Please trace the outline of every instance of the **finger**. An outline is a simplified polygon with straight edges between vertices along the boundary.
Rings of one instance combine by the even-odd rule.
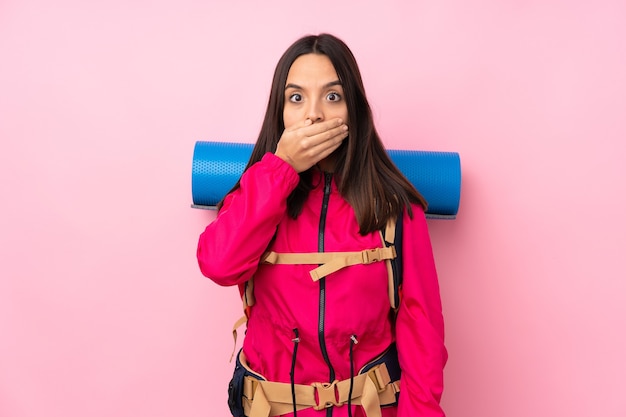
[[[348,135],[348,130],[343,130],[338,134],[333,136],[320,142],[316,145],[311,147],[309,151],[310,155],[314,156],[316,159],[321,160],[329,154],[335,151],[342,143]]]
[[[322,131],[317,126],[315,130],[310,130],[316,125],[310,126],[307,131],[303,128],[295,132],[289,132],[291,138],[286,140],[292,143],[297,143],[298,147],[309,155],[312,155],[319,151],[318,145],[336,138],[340,141],[344,139],[348,130],[348,126],[344,124],[329,128],[328,123]],[[331,123],[330,126],[332,126],[336,123]],[[336,122],[340,122],[339,118]]]
[[[304,136],[313,136],[318,134],[329,130],[335,128],[344,124],[343,119],[337,118],[321,122],[313,123],[310,119],[306,119],[302,124],[296,125],[291,131],[302,129],[300,133]]]
[[[307,118],[301,122],[292,126],[289,128],[285,128],[285,132],[294,132],[309,126],[313,124],[311,120]]]
[[[309,138],[311,146],[315,146],[324,142],[331,141],[336,138],[343,140],[347,135],[348,130],[348,126],[343,123],[342,125],[334,127],[328,130],[323,131]]]
[[[319,149],[316,155],[316,159],[315,163],[319,162],[327,157],[337,150],[340,146],[345,138],[344,137],[334,141],[325,143],[322,149]]]

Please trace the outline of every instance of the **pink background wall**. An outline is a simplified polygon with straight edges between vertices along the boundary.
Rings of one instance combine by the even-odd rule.
[[[217,287],[199,274],[195,259],[196,238],[213,214],[189,209],[192,148],[196,140],[253,141],[259,128],[275,63],[286,46],[303,34],[333,31],[351,46],[361,66],[379,128],[389,148],[459,151],[463,166],[463,193],[458,220],[429,222],[440,275],[450,356],[443,403],[450,416],[513,417],[540,416],[626,416],[625,253],[626,157],[626,5],[621,1],[464,1],[310,2],[106,1],[0,1],[0,417],[226,416],[225,387],[232,369],[230,327],[240,313],[236,290]]]

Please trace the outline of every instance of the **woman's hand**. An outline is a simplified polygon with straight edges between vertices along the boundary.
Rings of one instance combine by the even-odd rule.
[[[340,119],[334,119],[316,123],[312,123],[310,119],[306,119],[302,124],[285,130],[282,135],[277,145],[275,155],[279,157],[288,163],[299,173],[305,171],[330,155],[340,146],[342,142],[348,135],[348,126]]]

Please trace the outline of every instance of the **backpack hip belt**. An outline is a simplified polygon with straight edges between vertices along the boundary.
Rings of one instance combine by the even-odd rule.
[[[362,406],[367,417],[381,417],[380,407],[395,405],[397,401],[396,395],[400,390],[400,380],[392,382],[385,362],[381,362],[372,367],[365,366],[362,372],[350,379],[336,380],[331,383],[316,382],[309,385],[299,384],[294,384],[293,388],[295,393],[297,411],[308,408],[320,410],[334,406],[340,406],[347,404],[351,385],[352,389],[351,404]],[[239,353],[239,363],[250,372],[243,379],[243,388],[242,405],[246,417],[266,417],[282,415],[293,411],[292,384],[267,381],[263,376],[249,369],[243,350]]]

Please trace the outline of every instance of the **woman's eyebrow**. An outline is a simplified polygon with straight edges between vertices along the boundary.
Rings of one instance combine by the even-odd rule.
[[[324,85],[323,88],[328,88],[337,85],[341,86],[342,85],[341,81],[337,80],[336,81],[332,81]],[[289,88],[301,90],[303,89],[302,87],[296,84],[292,83],[288,83],[285,87],[285,89],[289,89]]]
[[[303,88],[298,85],[292,83],[288,83],[285,87],[285,89],[290,89],[288,88],[297,89],[301,89]]]

